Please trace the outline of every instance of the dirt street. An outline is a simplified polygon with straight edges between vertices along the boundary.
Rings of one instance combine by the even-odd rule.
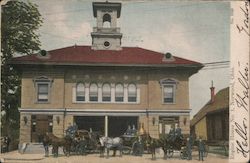
[[[1,158],[5,158],[3,163],[167,163],[199,163],[213,163],[217,162],[222,163],[228,163],[227,157],[221,156],[220,155],[208,154],[208,155],[203,162],[202,161],[198,161],[198,153],[193,153],[193,160],[190,161],[186,160],[181,160],[177,151],[174,155],[173,158],[167,160],[163,160],[163,156],[161,152],[157,154],[157,159],[155,160],[151,160],[151,155],[149,154],[144,154],[142,157],[138,156],[124,155],[121,157],[117,156],[115,157],[105,158],[107,157],[101,158],[100,159],[99,154],[91,154],[84,156],[72,156],[68,157],[61,155],[57,158],[52,157],[54,156],[46,157],[42,156],[44,155],[24,154],[22,155],[16,152],[10,152],[12,153],[3,154],[2,153]]]

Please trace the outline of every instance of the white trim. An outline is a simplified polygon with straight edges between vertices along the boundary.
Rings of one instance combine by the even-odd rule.
[[[172,116],[189,115],[191,110],[189,109],[169,110],[161,110],[157,109],[145,110],[147,109],[139,110],[121,110],[107,109],[103,110],[99,109],[92,110],[94,109],[31,109],[19,108],[19,110],[21,113],[32,114],[47,114],[51,115],[58,114],[64,114],[64,113],[68,115],[97,116],[106,116],[104,115],[113,116],[138,116],[142,115],[144,116],[148,114],[151,115],[170,116]]]
[[[75,103],[79,101],[76,101],[76,86],[75,84],[72,88],[72,103]]]
[[[47,114],[51,115],[58,114],[64,114],[65,109],[31,109],[19,108],[20,113],[31,114]]]
[[[85,87],[85,101],[82,103],[86,103],[89,102],[89,89],[90,91],[89,87]]]
[[[99,87],[98,85],[98,103],[101,102],[102,102],[102,87]]]
[[[124,101],[122,102],[126,103],[130,103],[128,101],[128,84],[126,87],[124,84]]]
[[[105,119],[105,137],[108,137],[108,116],[106,114]]]
[[[137,104],[140,104],[140,88],[137,87],[137,98],[136,96],[137,99],[136,100]]]
[[[108,103],[115,103],[115,87],[112,87],[111,85],[111,102]]]

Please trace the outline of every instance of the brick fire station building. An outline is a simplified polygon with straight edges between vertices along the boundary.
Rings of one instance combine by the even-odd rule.
[[[51,132],[58,136],[63,136],[65,131],[69,125],[76,123],[80,129],[100,131],[107,136],[119,136],[123,134],[129,125],[134,125],[138,128],[139,124],[143,124],[145,130],[149,132],[151,136],[156,137],[162,134],[168,133],[171,126],[179,125],[184,133],[188,134],[190,129],[189,86],[189,77],[199,71],[203,66],[201,63],[177,57],[169,53],[161,53],[137,47],[122,47],[121,42],[122,34],[117,26],[117,20],[121,14],[121,3],[99,2],[93,2],[93,16],[96,18],[97,26],[93,28],[91,46],[80,46],[76,45],[48,51],[43,50],[36,54],[14,58],[11,63],[21,72],[22,88],[20,114],[20,143],[27,142],[38,142],[39,136],[47,132]]]

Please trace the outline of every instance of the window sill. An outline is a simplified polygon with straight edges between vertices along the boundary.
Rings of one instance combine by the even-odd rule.
[[[174,102],[172,103],[162,103],[162,105],[175,105],[177,103]]]
[[[49,101],[45,102],[41,102],[38,101],[34,103],[37,104],[50,104],[50,102]]]

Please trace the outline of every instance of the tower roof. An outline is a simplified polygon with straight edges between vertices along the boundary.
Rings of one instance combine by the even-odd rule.
[[[97,10],[100,9],[113,9],[117,10],[117,18],[121,17],[120,16],[121,8],[121,3],[113,3],[109,2],[105,1],[107,2],[94,2],[92,3],[93,7],[93,11],[94,17],[97,17]]]

